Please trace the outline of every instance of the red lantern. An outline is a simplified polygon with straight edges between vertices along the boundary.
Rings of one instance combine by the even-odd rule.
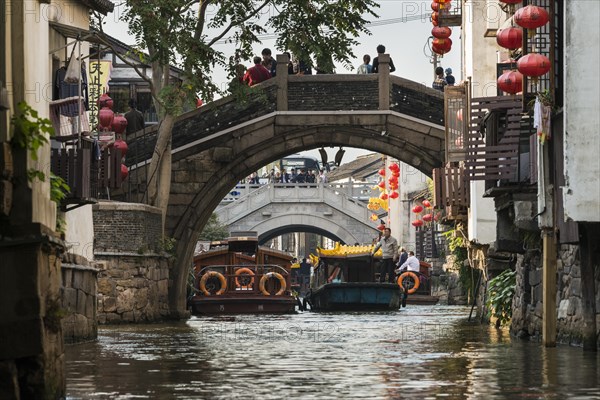
[[[430,214],[427,214],[423,215],[422,220],[423,218],[423,221],[427,222],[431,222],[433,218],[433,215],[429,213]]]
[[[382,231],[385,229],[385,224],[381,224],[377,226],[377,230]]]
[[[117,134],[122,134],[125,130],[127,125],[127,121],[125,117],[120,114],[116,114],[118,115],[115,115],[111,124],[112,130]]]
[[[380,181],[378,185],[378,187],[382,188],[380,189],[385,189],[385,181]]]
[[[424,224],[422,220],[414,220],[412,223],[412,225],[415,227],[419,227],[424,225],[422,224]]]
[[[392,199],[395,199],[399,197],[399,196],[398,192],[394,191],[388,196]]]
[[[451,1],[448,0],[443,6],[439,3],[435,2],[435,0],[431,4],[431,9],[436,12],[446,12],[451,9],[452,6]]]
[[[386,200],[388,199],[388,195],[386,193],[382,193],[380,196],[381,201],[382,200]]]
[[[113,145],[115,149],[117,149],[121,150],[121,156],[124,157],[126,156],[128,149],[128,147],[125,141],[121,139],[116,139]]]
[[[393,176],[388,179],[389,184],[390,183],[394,183],[397,184],[398,182],[398,178],[397,176]]]
[[[438,26],[438,12],[434,11],[431,15],[431,21],[434,26]]]
[[[423,206],[429,208],[431,207],[431,203],[427,200],[423,200],[422,202]]]
[[[126,164],[121,164],[121,174],[122,180],[125,180],[127,178],[128,174],[128,168],[124,165]]]
[[[514,15],[514,20],[516,24],[524,28],[528,29],[533,30],[545,25],[549,21],[549,17],[548,13],[544,8],[532,5],[528,5],[528,6],[518,9]]]
[[[383,168],[379,170],[378,173],[379,175],[384,176],[385,176],[386,172],[385,173],[385,168],[384,170]]]
[[[452,40],[449,38],[443,39],[439,39],[435,38],[432,42],[432,50],[438,54],[442,55],[450,51],[451,49],[452,44]]]
[[[199,99],[197,99],[196,102],[196,107],[198,108],[202,106],[203,104],[203,100]]]
[[[114,116],[114,112],[109,108],[108,107],[104,107],[99,111],[98,118],[100,129],[104,130],[108,130],[110,128],[113,121]]]
[[[423,207],[421,205],[417,205],[413,207],[412,211],[417,214],[421,213],[423,211]]]
[[[111,97],[106,93],[105,93],[101,95],[98,100],[98,104],[99,108],[102,108],[107,107],[110,109],[112,109],[114,103]]]
[[[433,37],[440,39],[445,39],[450,37],[452,33],[452,30],[448,27],[441,27],[437,26],[432,29],[431,33]]]
[[[536,53],[530,53],[519,59],[517,63],[517,67],[520,73],[526,76],[533,77],[537,77],[541,76],[545,74],[549,71],[551,67],[550,60],[546,56]]]
[[[389,168],[392,172],[399,172],[399,168],[400,169],[398,164],[394,163],[390,165]]]
[[[506,48],[512,50],[522,47],[523,32],[522,29],[514,27],[510,27],[505,29],[499,30],[496,35],[496,41],[501,47]]]
[[[522,86],[523,75],[519,72],[510,70],[503,73],[497,80],[498,86],[504,93],[515,94],[523,91]]]
[[[501,2],[507,4],[518,4],[522,2],[524,0],[498,0]]]

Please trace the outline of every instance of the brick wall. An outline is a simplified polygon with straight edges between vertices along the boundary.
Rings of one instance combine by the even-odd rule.
[[[290,82],[288,85],[288,109],[295,111],[325,111],[348,110],[376,110],[378,107],[378,81],[370,80],[372,81],[360,81],[349,83],[344,81],[322,82],[317,81],[297,82]]]
[[[101,202],[93,206],[93,217],[95,242],[94,247],[97,252],[116,252],[135,253],[160,252],[160,245],[162,237],[162,226],[160,209],[140,204],[113,202]]]

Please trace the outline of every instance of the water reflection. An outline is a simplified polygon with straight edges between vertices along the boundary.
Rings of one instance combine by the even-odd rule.
[[[547,350],[535,342],[511,342],[507,332],[465,322],[469,310],[461,307],[414,306],[400,312],[390,313],[303,314],[280,316],[240,316],[221,318],[196,318],[178,324],[110,327],[100,329],[98,342],[67,347],[68,397],[74,399],[171,398],[175,399],[230,398],[361,398],[378,399],[399,398],[502,399],[525,398],[600,398],[598,358],[595,353],[585,353],[579,348],[561,347]]]

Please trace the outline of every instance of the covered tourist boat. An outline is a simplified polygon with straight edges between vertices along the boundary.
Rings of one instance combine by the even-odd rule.
[[[220,243],[220,245],[194,257],[194,293],[189,302],[193,314],[259,313],[287,313],[295,311],[296,300],[291,291],[291,256],[287,253],[258,245],[258,238],[255,232],[232,233],[228,240]]]
[[[403,296],[403,288],[395,283],[381,283],[377,282],[378,274],[378,268],[375,257],[371,256],[372,245],[362,246],[346,246],[338,243],[333,250],[318,249],[318,263],[315,269],[315,278],[307,299],[312,310],[319,311],[374,311],[399,310]]]

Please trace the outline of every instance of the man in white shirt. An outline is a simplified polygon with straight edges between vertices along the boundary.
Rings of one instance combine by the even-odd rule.
[[[419,272],[420,268],[420,263],[413,251],[409,251],[409,255],[408,259],[404,262],[396,272],[398,272],[406,270],[415,272]]]

